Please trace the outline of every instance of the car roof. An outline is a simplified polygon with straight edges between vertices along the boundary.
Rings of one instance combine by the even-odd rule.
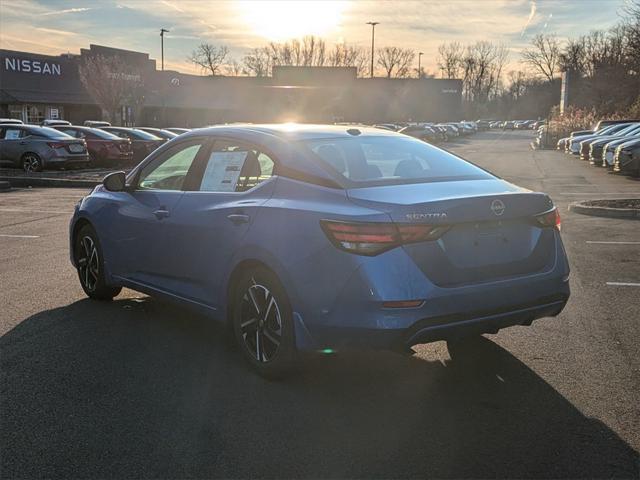
[[[289,141],[294,141],[327,138],[345,137],[345,138],[354,136],[348,131],[359,130],[361,135],[388,136],[394,136],[399,134],[394,132],[363,125],[326,125],[304,124],[284,123],[282,124],[245,124],[221,125],[201,128],[185,134],[180,138],[184,138],[191,135],[200,136],[204,134],[209,135],[232,135],[253,137],[257,134],[274,137]]]

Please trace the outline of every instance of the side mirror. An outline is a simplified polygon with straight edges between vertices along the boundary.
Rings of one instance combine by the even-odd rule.
[[[109,191],[117,192],[126,190],[126,179],[125,172],[121,171],[117,171],[109,174],[105,176],[102,182],[105,188]]]

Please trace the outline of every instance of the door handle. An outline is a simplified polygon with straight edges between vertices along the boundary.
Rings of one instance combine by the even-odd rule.
[[[231,214],[226,217],[230,220],[230,221],[236,225],[239,225],[244,223],[248,223],[250,219],[249,215],[243,214]]]
[[[21,145],[25,145],[28,143],[26,141],[22,141],[18,143]]]
[[[161,208],[153,212],[154,216],[159,220],[169,217],[169,211],[167,210],[163,207],[161,207]]]

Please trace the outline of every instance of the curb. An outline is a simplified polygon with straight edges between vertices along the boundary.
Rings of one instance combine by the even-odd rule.
[[[569,210],[579,214],[602,217],[624,219],[636,219],[640,220],[640,209],[628,208],[615,208],[585,205],[590,201],[584,201],[582,202],[574,202],[569,205]]]
[[[0,191],[10,191],[11,189],[11,184],[7,181],[0,181]]]
[[[45,187],[68,188],[92,188],[101,183],[99,180],[90,180],[68,179],[28,177],[0,177],[0,183],[5,182],[9,183],[10,187]]]

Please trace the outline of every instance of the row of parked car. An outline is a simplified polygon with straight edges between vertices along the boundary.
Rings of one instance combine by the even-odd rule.
[[[582,160],[587,161],[593,166],[604,167],[615,172],[640,178],[640,120],[605,120],[598,123],[594,129],[571,132],[570,136],[559,139],[557,143],[557,149],[566,153],[577,156]]]
[[[453,140],[458,137],[475,134],[481,129],[477,122],[469,121],[463,121],[459,122],[435,123],[424,122],[426,123],[385,123],[372,125],[374,127],[394,131],[408,135],[422,140],[432,144],[437,144]]]
[[[39,171],[45,168],[81,168],[89,166],[117,167],[136,164],[165,142],[190,130],[184,128],[118,127],[102,121],[85,121],[83,125],[73,125],[68,121],[51,119],[43,121],[40,126],[23,124],[20,120],[10,119],[0,119],[0,165],[22,168],[26,171]],[[399,132],[422,140],[432,144],[439,144],[493,128],[504,128],[505,123],[513,124],[513,121],[501,122],[480,119],[476,121],[467,121],[436,123],[429,122],[419,123],[386,123],[373,125],[374,127]]]
[[[537,130],[546,124],[546,120],[509,120],[507,121],[500,121],[491,123],[491,128],[500,128],[504,130]]]
[[[145,127],[132,128],[111,126],[108,122],[87,121],[82,127],[63,120],[47,120],[40,125],[25,125],[20,120],[10,119],[0,119],[0,166],[21,168],[26,171],[40,171],[46,168],[84,168],[88,166],[123,166],[136,164],[165,142],[190,129],[172,128],[164,129]]]

